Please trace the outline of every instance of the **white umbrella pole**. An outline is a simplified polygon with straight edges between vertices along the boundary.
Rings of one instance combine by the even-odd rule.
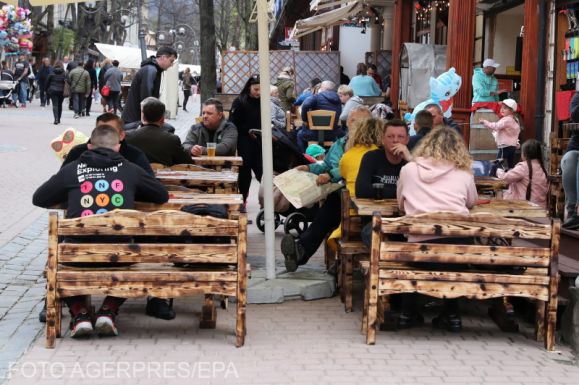
[[[269,56],[267,0],[257,0],[257,15],[260,81],[261,95],[260,100],[261,112],[263,168],[263,172],[261,183],[264,187],[264,209],[265,231],[266,265],[266,275],[267,279],[275,279],[275,235],[273,201],[273,173],[271,115]]]

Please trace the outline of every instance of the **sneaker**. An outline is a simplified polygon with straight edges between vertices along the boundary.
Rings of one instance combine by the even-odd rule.
[[[21,104],[19,108],[26,108],[26,104]]]
[[[407,313],[403,312],[399,314],[396,323],[398,329],[408,329],[414,327],[423,325],[424,319],[422,315],[418,313]]]
[[[146,315],[166,320],[171,320],[175,318],[176,314],[172,307],[172,301],[167,300],[158,298],[150,297],[147,301],[146,311]]]
[[[304,253],[303,247],[299,243],[291,234],[287,234],[282,238],[281,245],[281,250],[284,256],[285,267],[288,272],[295,272],[299,266],[299,262],[302,258]]]
[[[461,331],[462,327],[462,323],[460,315],[453,314],[449,315],[445,314],[440,314],[440,315],[432,319],[432,325],[434,328],[446,330],[452,332],[457,332]]]
[[[77,114],[75,114],[73,118],[76,119],[80,118],[81,117]]]
[[[116,315],[112,310],[105,306],[98,311],[96,315],[95,330],[99,336],[118,336],[118,331],[116,327],[115,321]]]
[[[71,338],[80,338],[89,336],[93,333],[93,328],[90,316],[85,310],[75,316],[71,321],[70,325],[71,333]]]
[[[579,214],[574,214],[574,215],[570,217],[563,223],[562,227],[569,230],[575,230],[579,229]]]

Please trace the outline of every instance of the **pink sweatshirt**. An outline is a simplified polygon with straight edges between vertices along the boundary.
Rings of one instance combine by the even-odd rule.
[[[512,169],[507,172],[499,168],[496,175],[501,179],[505,180],[509,184],[509,188],[503,195],[504,199],[521,200],[525,200],[527,188],[529,181],[529,169],[526,161],[521,161]],[[548,188],[548,181],[542,169],[538,160],[535,159],[531,161],[532,169],[532,175],[531,194],[530,201],[546,208]]]
[[[505,116],[496,122],[483,121],[484,126],[491,129],[496,133],[495,140],[498,148],[509,146],[519,147],[519,140],[520,126],[514,118],[513,116],[509,115],[510,116]]]
[[[455,212],[468,215],[470,210],[476,203],[478,196],[473,174],[456,168],[453,164],[428,158],[419,157],[402,167],[397,187],[397,196],[399,207],[408,215],[413,215],[430,212],[441,211]],[[431,236],[409,236],[409,241],[413,242],[436,238]]]

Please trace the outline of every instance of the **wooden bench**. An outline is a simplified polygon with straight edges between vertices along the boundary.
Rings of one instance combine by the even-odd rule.
[[[379,325],[377,310],[379,297],[403,293],[418,293],[439,298],[455,298],[462,297],[484,299],[511,296],[537,300],[536,323],[536,338],[544,341],[545,348],[550,351],[554,348],[557,302],[559,237],[560,233],[560,221],[556,219],[544,224],[486,214],[464,215],[440,212],[394,218],[381,218],[378,213],[373,216],[372,248],[366,283],[363,322],[362,328],[366,330],[366,342],[374,345],[376,331]],[[543,240],[548,246],[527,247],[511,246],[453,245],[426,243],[386,242],[383,234],[407,234],[458,237],[497,237],[511,239]],[[496,267],[513,266],[526,268],[522,274],[516,274]],[[452,271],[447,271],[445,264],[454,264]],[[440,264],[440,269],[433,269],[432,264]],[[469,265],[478,266],[474,271]],[[430,265],[421,267],[422,262]]]
[[[52,349],[55,345],[55,338],[61,336],[63,298],[80,295],[109,295],[127,298],[153,296],[161,298],[174,298],[205,293],[201,327],[215,327],[215,309],[212,295],[232,296],[237,298],[236,323],[236,347],[242,347],[246,332],[245,320],[247,277],[246,255],[247,221],[245,213],[240,215],[238,220],[222,219],[192,215],[184,212],[167,210],[148,213],[131,210],[115,210],[105,214],[72,219],[59,219],[56,212],[49,213],[49,246],[48,250],[46,346]],[[151,237],[153,243],[133,243],[116,239],[116,243],[104,243],[103,236],[125,236],[130,238],[138,236],[140,240]],[[218,243],[184,243],[193,237],[220,237]],[[80,263],[104,264],[96,268],[64,266],[67,263]],[[62,241],[62,237],[83,237],[85,242],[79,243]],[[114,267],[104,267],[113,263],[134,263],[130,266]],[[174,263],[187,264],[186,267],[176,267]],[[164,236],[171,236],[170,241],[164,241]],[[99,236],[98,241],[93,238]]]

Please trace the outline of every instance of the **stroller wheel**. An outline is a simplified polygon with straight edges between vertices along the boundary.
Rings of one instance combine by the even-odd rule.
[[[284,225],[284,231],[286,234],[290,234],[296,237],[300,235],[307,230],[309,224],[307,218],[303,213],[299,212],[294,212],[286,217]]]
[[[263,232],[265,231],[265,226],[264,209],[260,210],[256,218],[256,224],[259,230]],[[281,224],[281,219],[279,214],[278,213],[274,213],[275,229]]]

